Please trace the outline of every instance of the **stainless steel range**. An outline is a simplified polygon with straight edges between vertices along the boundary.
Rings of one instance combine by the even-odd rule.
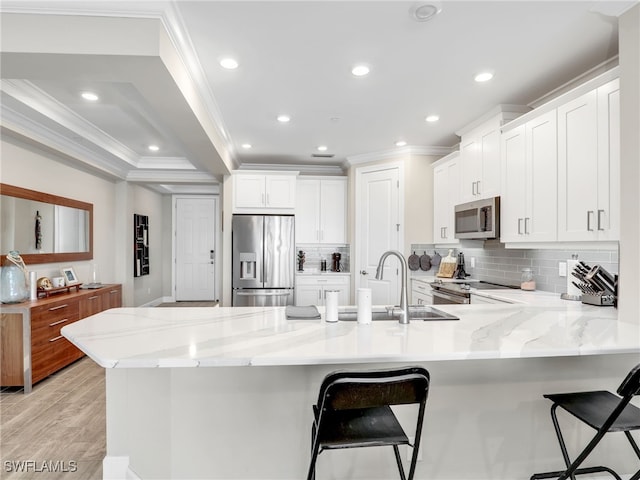
[[[472,289],[481,290],[506,289],[515,289],[519,288],[518,286],[508,285],[485,281],[469,282],[447,282],[438,281],[430,283],[434,304],[470,304],[471,292]]]

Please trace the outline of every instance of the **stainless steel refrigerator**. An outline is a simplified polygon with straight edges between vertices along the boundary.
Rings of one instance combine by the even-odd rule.
[[[294,215],[234,215],[232,219],[232,290],[232,306],[270,306],[293,305],[294,301],[295,258]]]

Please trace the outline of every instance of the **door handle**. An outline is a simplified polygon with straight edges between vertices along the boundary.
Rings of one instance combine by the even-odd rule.
[[[361,270],[360,273],[362,275],[368,275],[368,272],[365,270]]]

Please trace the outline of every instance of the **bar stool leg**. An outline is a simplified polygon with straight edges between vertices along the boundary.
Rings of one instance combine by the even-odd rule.
[[[553,404],[551,408],[551,414],[552,420],[554,427],[560,446],[563,458],[567,469],[571,467],[571,461],[569,457],[567,449],[562,435],[557,417],[556,410],[559,404]],[[571,474],[571,480],[576,480],[575,475]]]

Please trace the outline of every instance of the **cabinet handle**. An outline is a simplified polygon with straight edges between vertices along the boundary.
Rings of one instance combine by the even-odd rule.
[[[56,338],[49,339],[50,344],[52,342],[54,342],[64,338],[61,334],[60,336],[54,337]]]
[[[529,225],[530,218],[529,217],[525,217],[524,222],[524,231],[525,235],[526,235],[530,234]]]
[[[603,209],[599,209],[597,212],[597,227],[598,231],[603,231],[606,229],[602,228],[602,213],[603,215],[605,211]]]
[[[587,231],[593,231],[593,229],[591,227],[591,215],[595,212],[591,211],[587,211]]]
[[[476,182],[472,182],[472,196],[475,196],[476,194],[476,190],[475,192],[476,186]]]
[[[261,201],[262,205],[265,205],[265,194],[261,194]]]
[[[99,298],[99,296],[91,296],[93,297],[89,297],[88,300],[94,300]]]
[[[449,227],[443,227],[444,234],[443,237],[445,240],[447,237],[447,228]]]
[[[62,323],[68,322],[69,320],[69,318],[65,318],[65,319],[60,320],[49,324],[50,327],[52,327]]]
[[[518,218],[518,235],[521,235],[522,233],[522,227],[521,229],[522,223],[523,218]]]
[[[55,307],[49,308],[49,311],[53,311],[58,310],[64,308],[65,308],[69,305],[68,304],[64,304],[64,305],[57,306]]]
[[[117,294],[118,292],[118,290],[113,290],[108,293],[112,294]]]
[[[266,194],[266,204],[269,205],[270,205],[270,201],[269,194]]]

